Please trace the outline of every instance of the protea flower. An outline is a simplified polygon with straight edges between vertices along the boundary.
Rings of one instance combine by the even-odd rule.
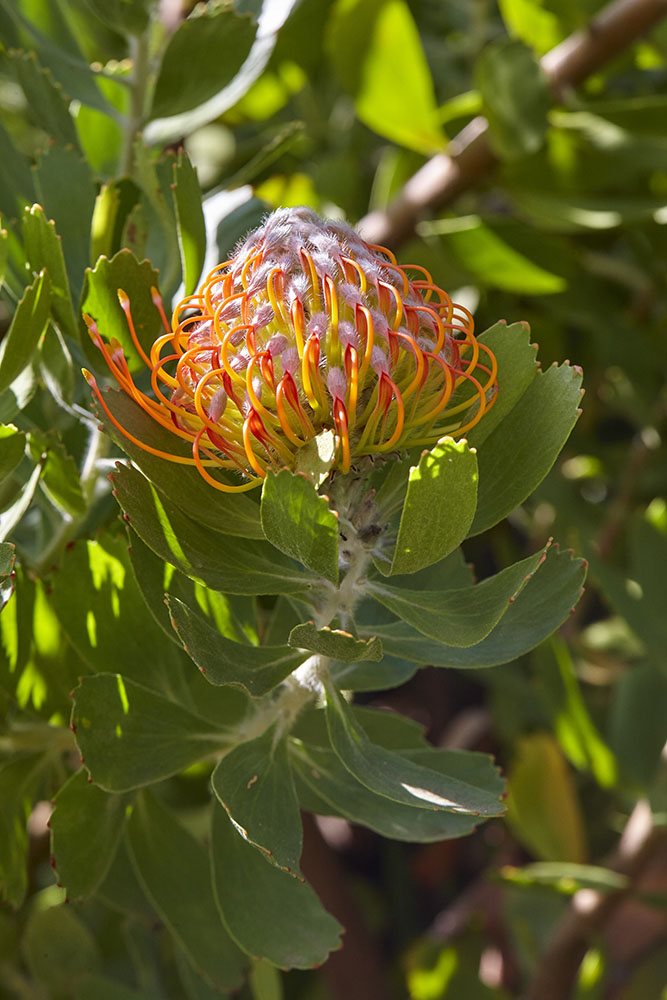
[[[148,358],[135,337],[128,296],[118,292],[135,344],[151,370],[152,397],[141,392],[134,383],[119,343],[105,345],[92,318],[85,317],[89,330],[119,385],[157,421],[192,446],[192,462],[207,482],[225,492],[244,491],[260,484],[269,469],[295,468],[300,449],[324,430],[333,430],[336,442],[335,468],[346,474],[362,456],[381,455],[414,446],[430,446],[446,435],[463,436],[494,403],[497,365],[490,350],[476,340],[470,311],[454,303],[421,266],[399,265],[390,250],[364,242],[349,226],[323,220],[307,208],[277,210],[239,246],[233,257],[212,270],[196,293],[180,301],[168,325],[157,290],[152,297],[163,318],[165,332],[154,342]],[[234,486],[213,476],[214,467],[240,472],[245,480]],[[121,432],[149,451],[156,451],[133,437],[131,429],[120,427]],[[114,423],[91,374],[84,373]]]

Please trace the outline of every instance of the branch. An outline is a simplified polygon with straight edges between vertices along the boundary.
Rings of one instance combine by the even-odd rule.
[[[590,944],[591,935],[600,929],[627,897],[627,890],[614,893],[603,893],[588,889],[581,889],[573,897],[570,910],[556,930],[541,959],[532,981],[522,1000],[569,1000],[581,962]],[[664,836],[654,828],[650,805],[644,800],[640,800],[629,817],[615,853],[607,865],[611,870],[627,875],[632,888],[646,865],[659,846],[664,846]]]
[[[410,236],[421,216],[449,204],[489,172],[498,162],[488,140],[489,125],[485,117],[477,116],[449,143],[448,153],[437,153],[408,180],[395,200],[383,211],[371,212],[360,221],[358,228],[363,238],[369,242],[396,247]],[[667,14],[667,0],[615,0],[582,30],[574,34],[554,48],[542,58],[541,65],[548,78],[554,99],[558,102],[567,89],[580,83],[611,60],[662,20]]]

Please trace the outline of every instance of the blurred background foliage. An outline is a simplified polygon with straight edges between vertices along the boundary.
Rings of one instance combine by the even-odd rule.
[[[519,661],[470,676],[428,667],[402,688],[368,697],[425,723],[435,744],[493,751],[510,779],[509,814],[464,840],[419,847],[395,843],[335,820],[311,826],[303,866],[325,902],[348,925],[345,948],[317,972],[281,974],[260,964],[242,996],[267,1000],[410,996],[416,1000],[498,1000],[526,996],[548,960],[551,937],[571,919],[573,892],[589,889],[611,903],[592,933],[574,941],[562,962],[577,954],[575,991],[548,994],[585,1000],[665,1000],[667,852],[659,831],[667,816],[663,747],[667,738],[667,427],[667,18],[555,104],[538,59],[600,12],[599,0],[237,0],[233,3],[136,0],[0,0],[0,263],[4,272],[0,320],[4,341],[21,345],[22,370],[0,351],[0,419],[14,425],[0,435],[0,540],[15,542],[18,560],[3,546],[0,585],[7,601],[20,574],[23,586],[3,612],[0,698],[7,725],[0,742],[0,851],[8,909],[0,913],[0,997],[207,998],[214,995],[145,913],[140,894],[132,913],[115,909],[112,879],[92,902],[64,909],[48,863],[47,803],[66,776],[68,691],[87,668],[61,631],[51,600],[51,576],[71,540],[120,530],[105,474],[114,458],[89,413],[89,393],[78,371],[88,355],[79,312],[101,289],[95,274],[123,273],[123,247],[151,260],[167,300],[198,277],[203,250],[211,267],[274,206],[303,204],[353,223],[387,208],[413,173],[477,115],[487,116],[497,167],[434,216],[423,217],[399,252],[401,260],[425,265],[452,297],[473,309],[479,331],[501,318],[529,321],[544,367],[568,357],[585,370],[585,409],[560,461],[532,498],[501,525],[466,546],[481,577],[533,551],[553,533],[591,562],[587,592],[561,634]],[[627,842],[629,816],[652,847],[640,870],[624,873],[616,852]],[[196,776],[173,780],[169,802],[187,818],[200,795]]]

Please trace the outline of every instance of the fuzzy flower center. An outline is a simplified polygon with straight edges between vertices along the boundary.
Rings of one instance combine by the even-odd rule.
[[[157,291],[153,298],[162,315],[166,332],[154,342],[149,356],[139,349],[151,370],[152,397],[138,391],[118,343],[107,347],[90,317],[85,320],[115,379],[155,420],[192,444],[192,462],[211,485],[223,491],[239,491],[260,484],[268,470],[295,466],[300,449],[324,430],[335,432],[336,452],[334,467],[346,474],[360,457],[433,444],[446,433],[460,437],[481,419],[496,398],[496,369],[493,353],[475,339],[473,319],[467,309],[454,303],[421,266],[399,265],[390,250],[365,243],[348,225],[322,220],[307,208],[277,210],[237,248],[233,258],[212,270],[196,293],[179,302],[168,324]],[[216,468],[240,472],[245,480],[239,484],[215,474]],[[133,338],[137,344],[128,298],[119,292]],[[104,408],[109,412],[92,376],[86,375]],[[119,430],[144,448],[127,427]]]

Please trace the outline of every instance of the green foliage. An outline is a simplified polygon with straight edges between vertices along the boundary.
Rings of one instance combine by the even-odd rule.
[[[637,893],[632,879],[607,866],[617,830],[639,801],[664,826],[667,695],[664,567],[667,556],[664,299],[666,213],[664,25],[578,87],[554,96],[538,60],[602,5],[522,0],[486,4],[351,0],[185,4],[173,24],[157,0],[0,0],[0,711],[0,893],[10,908],[0,919],[0,980],[7,996],[83,1000],[205,1000],[226,995],[281,1000],[284,970],[319,967],[342,943],[318,864],[312,812],[330,846],[342,831],[335,876],[396,959],[377,995],[498,1000],[525,993],[570,893]],[[480,114],[499,163],[493,176],[460,180],[457,198],[419,222],[397,259],[421,267],[472,311],[498,367],[498,391],[484,417],[461,438],[356,463],[347,477],[332,471],[337,438],[330,430],[300,449],[295,472],[275,467],[257,492],[232,493],[238,474],[217,472],[219,491],[202,479],[170,405],[176,385],[171,361],[151,387],[145,361],[159,336],[171,352],[170,308],[266,214],[277,205],[301,204],[355,222],[374,210],[398,221],[415,188],[404,186],[431,154],[440,154],[418,181],[428,186],[449,140]],[[478,919],[437,947],[429,920],[460,892],[473,902],[488,870],[522,850],[534,863],[501,868],[493,933]],[[627,962],[627,998],[658,996],[664,950]],[[576,997],[596,997],[619,976],[611,953],[583,966]],[[129,374],[109,347],[126,393],[103,387],[110,370],[81,316],[122,347]],[[290,982],[288,996],[308,1000],[329,988],[312,973]],[[91,407],[80,364],[91,368],[102,391]],[[504,986],[487,971],[502,940]],[[140,401],[140,391],[163,399],[159,422]],[[641,901],[664,907],[664,895],[648,886]],[[587,566],[593,580],[579,608]],[[582,373],[588,393],[581,421]]]

